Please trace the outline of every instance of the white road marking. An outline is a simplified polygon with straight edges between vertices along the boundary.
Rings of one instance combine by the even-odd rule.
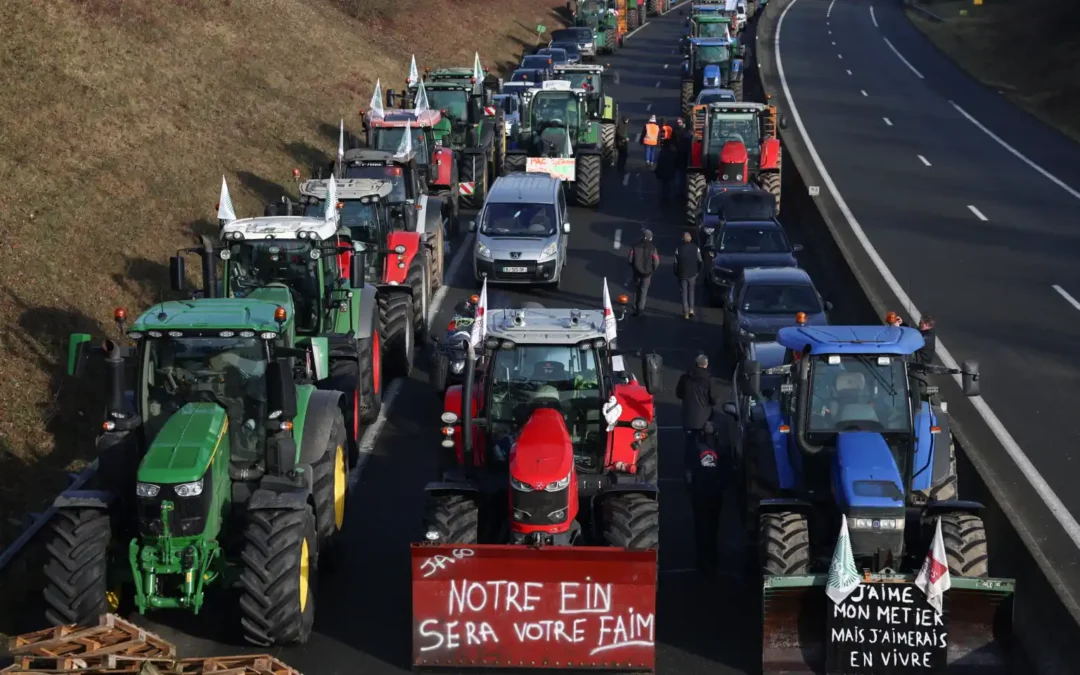
[[[929,167],[932,165],[931,164],[925,157],[921,155],[917,155],[920,160],[925,166]]]
[[[661,86],[661,82],[659,81],[657,81],[655,85],[655,88],[659,88]]]
[[[954,102],[950,100],[949,102],[957,111],[1005,149],[1059,187],[1064,190],[1076,199],[1080,199],[1080,193],[1065,183],[1060,179],[1024,155],[991,131]]]
[[[775,58],[783,92],[787,100],[790,111],[809,154],[822,179],[852,231],[901,306],[908,308],[914,323],[918,322],[922,315],[876,250],[839,191],[823,163],[810,137],[793,98],[785,73],[781,53],[781,34],[784,21],[788,12],[799,0],[793,0],[783,11],[777,23],[775,38]],[[1080,548],[1080,525],[1064,505],[983,398],[979,396],[969,399],[1025,477],[1040,496],[1054,517],[1076,546]],[[935,351],[944,365],[956,370],[960,366],[939,337]],[[961,375],[953,375],[954,380],[960,385]]]
[[[832,33],[832,31],[830,30],[828,31],[827,31],[830,36]]]
[[[874,26],[875,28],[879,27],[874,10],[874,7],[871,5],[869,8],[870,15]]]
[[[861,94],[865,97],[868,97],[868,93],[864,90],[860,90]]]
[[[630,175],[629,173],[628,173],[624,175],[622,182],[623,186],[628,186]]]
[[[838,54],[838,59],[841,59],[842,61],[843,57],[842,54]]]
[[[614,235],[614,249],[617,250],[621,248],[622,229],[616,229]]]
[[[846,72],[850,77],[853,74],[851,70],[846,70]]]
[[[653,104],[649,103],[651,104],[648,104],[646,110],[647,112],[651,111]]]
[[[626,35],[623,39],[624,40],[628,39],[651,24],[651,22],[640,25],[638,28],[637,28]]]
[[[969,210],[978,218],[982,221],[987,222],[988,218],[977,208],[973,205],[968,205]]]
[[[888,39],[883,37],[883,39],[888,46],[893,52],[915,75],[921,79],[925,79],[925,77],[898,51]]]
[[[664,67],[664,69],[668,69],[670,64],[665,64]]]
[[[887,117],[883,117],[884,122],[889,126],[893,126],[893,124],[889,118]]]
[[[383,393],[383,400],[380,412],[376,420],[370,424],[361,436],[360,447],[361,457],[357,469],[361,469],[367,457],[373,450],[378,437],[385,424],[402,386],[403,380],[399,378],[392,381]]]
[[[458,269],[461,267],[467,252],[472,249],[473,239],[473,234],[466,237],[461,246],[452,259],[449,266],[445,269],[443,280],[443,284],[434,295],[431,300],[428,313],[428,321],[429,325],[433,322],[450,287],[450,281],[456,277]]]
[[[833,47],[834,45],[835,47],[836,43],[837,42],[833,41],[831,43]]]
[[[1080,310],[1080,302],[1060,286],[1055,284],[1051,287],[1079,312]]]
[[[827,15],[826,13],[827,18],[831,17],[831,12],[836,1],[837,0],[832,0],[829,5],[827,9]]]

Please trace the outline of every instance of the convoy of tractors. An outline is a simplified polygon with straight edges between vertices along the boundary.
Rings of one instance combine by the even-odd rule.
[[[298,196],[268,204],[262,217],[237,218],[224,178],[218,206],[219,233],[169,259],[172,289],[188,298],[159,302],[136,316],[114,311],[121,340],[97,343],[86,333],[70,336],[68,368],[77,377],[91,361],[104,371],[105,414],[96,448],[99,466],[95,489],[67,491],[58,498],[45,571],[47,618],[53,625],[85,624],[155,648],[162,660],[176,655],[110,613],[121,610],[201,612],[212,594],[239,591],[239,625],[246,640],[261,647],[305,643],[313,632],[315,587],[343,534],[352,470],[361,461],[362,441],[393,378],[409,377],[416,355],[427,343],[433,296],[449,281],[444,253],[465,209],[479,209],[497,177],[518,171],[559,177],[574,204],[595,208],[601,201],[601,173],[614,163],[619,104],[607,93],[605,65],[559,64],[552,79],[512,92],[477,59],[473,66],[414,70],[402,92],[376,90],[356,136],[342,129],[336,161],[298,184]],[[414,666],[438,668],[476,666],[655,670],[660,437],[654,397],[663,390],[662,360],[656,353],[618,348],[617,320],[605,282],[591,308],[489,308],[486,288],[459,306],[435,356],[434,386],[442,400],[439,476],[425,487],[422,539],[411,547]],[[941,531],[950,575],[948,663],[975,656],[996,664],[992,632],[1013,582],[990,577],[981,505],[962,500],[946,405],[928,375],[957,375],[968,397],[980,392],[977,364],[953,371],[914,358],[925,342],[915,329],[876,326],[804,327],[794,319],[766,346],[756,345],[736,368],[734,402],[724,405],[738,477],[735,489],[762,580],[764,672],[819,672],[824,665],[835,559],[843,546],[863,582],[910,586]],[[695,226],[709,185],[762,190],[781,200],[781,116],[771,101],[751,102],[743,85],[745,51],[731,3],[692,2],[687,18],[681,102],[692,135],[685,196],[686,226]],[[668,12],[670,0],[578,0],[569,3],[573,26],[591,29],[597,53],[611,53],[648,15]],[[886,410],[839,387],[844,377],[905,404]],[[731,89],[736,101],[694,103],[701,90]],[[197,258],[202,283],[190,289],[186,261]],[[682,438],[672,440],[666,458],[682,454]],[[33,655],[40,635],[19,643]],[[55,635],[81,635],[73,626]]]

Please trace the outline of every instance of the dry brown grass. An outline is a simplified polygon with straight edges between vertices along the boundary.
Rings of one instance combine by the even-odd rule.
[[[9,521],[48,499],[64,484],[64,473],[88,461],[100,414],[100,388],[63,377],[66,335],[71,332],[109,333],[113,306],[144,308],[168,285],[166,258],[210,226],[222,174],[228,178],[239,215],[261,215],[263,202],[280,196],[295,165],[305,170],[335,146],[338,120],[355,125],[358,108],[366,107],[377,76],[385,86],[401,86],[413,52],[420,65],[470,65],[476,49],[487,66],[516,62],[523,44],[533,44],[536,24],[556,25],[561,0],[38,0],[1,3],[0,18],[0,457],[0,548],[14,529]]]
[[[931,21],[919,13],[909,10],[912,20],[940,49],[981,82],[1001,92],[1018,105],[1080,142],[1080,4],[1073,0],[984,0],[983,6],[975,6],[971,0],[935,0],[921,3],[928,9],[944,19],[942,23]]]

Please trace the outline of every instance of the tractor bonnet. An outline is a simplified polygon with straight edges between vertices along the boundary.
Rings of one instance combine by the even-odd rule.
[[[221,239],[231,241],[276,239],[285,240],[309,238],[306,233],[313,232],[312,239],[325,240],[333,238],[337,232],[337,225],[318,218],[291,216],[287,217],[271,217],[253,218],[234,221],[221,229]],[[298,236],[301,232],[305,233],[304,237]]]

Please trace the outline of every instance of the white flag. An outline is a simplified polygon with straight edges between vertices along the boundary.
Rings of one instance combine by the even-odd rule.
[[[951,588],[951,581],[941,528],[940,516],[937,520],[935,534],[926,558],[916,578],[915,583],[926,595],[928,603],[933,606],[939,615],[943,612],[943,594]]]
[[[407,81],[410,87],[417,85],[420,80],[415,55],[412,55],[411,60],[409,73]]]
[[[381,87],[381,80],[377,80],[375,89],[369,105],[372,114],[377,117],[384,117],[385,111],[383,104],[383,95]]]
[[[338,149],[337,153],[339,161],[343,160],[344,154],[344,125],[343,118],[340,122],[339,131],[339,140]]]
[[[418,115],[431,109],[424,84],[422,80],[418,83],[418,87],[414,103],[414,113]]]
[[[842,525],[830,566],[827,583],[826,594],[836,604],[842,603],[862,582],[855,565],[849,535],[846,516],[842,516]]]
[[[475,52],[474,62],[473,69],[473,77],[476,82],[481,82],[484,76],[483,74],[483,70],[478,52]]]
[[[470,342],[474,348],[479,347],[487,337],[487,307],[488,303],[487,294],[487,280],[485,276],[482,288],[476,308],[474,321],[471,331]]]
[[[411,138],[411,121],[407,121],[403,136],[395,153],[395,158],[407,158],[411,153],[413,149]]]
[[[614,342],[617,336],[617,332],[616,319],[614,314],[608,287],[607,281],[605,276],[603,288],[604,336],[609,343]]]
[[[217,217],[219,221],[223,221],[226,224],[237,220],[234,208],[225,178],[223,175],[219,199]]]
[[[332,175],[327,182],[327,194],[324,215],[324,220],[328,223],[336,225],[337,219],[337,186],[335,178]]]

